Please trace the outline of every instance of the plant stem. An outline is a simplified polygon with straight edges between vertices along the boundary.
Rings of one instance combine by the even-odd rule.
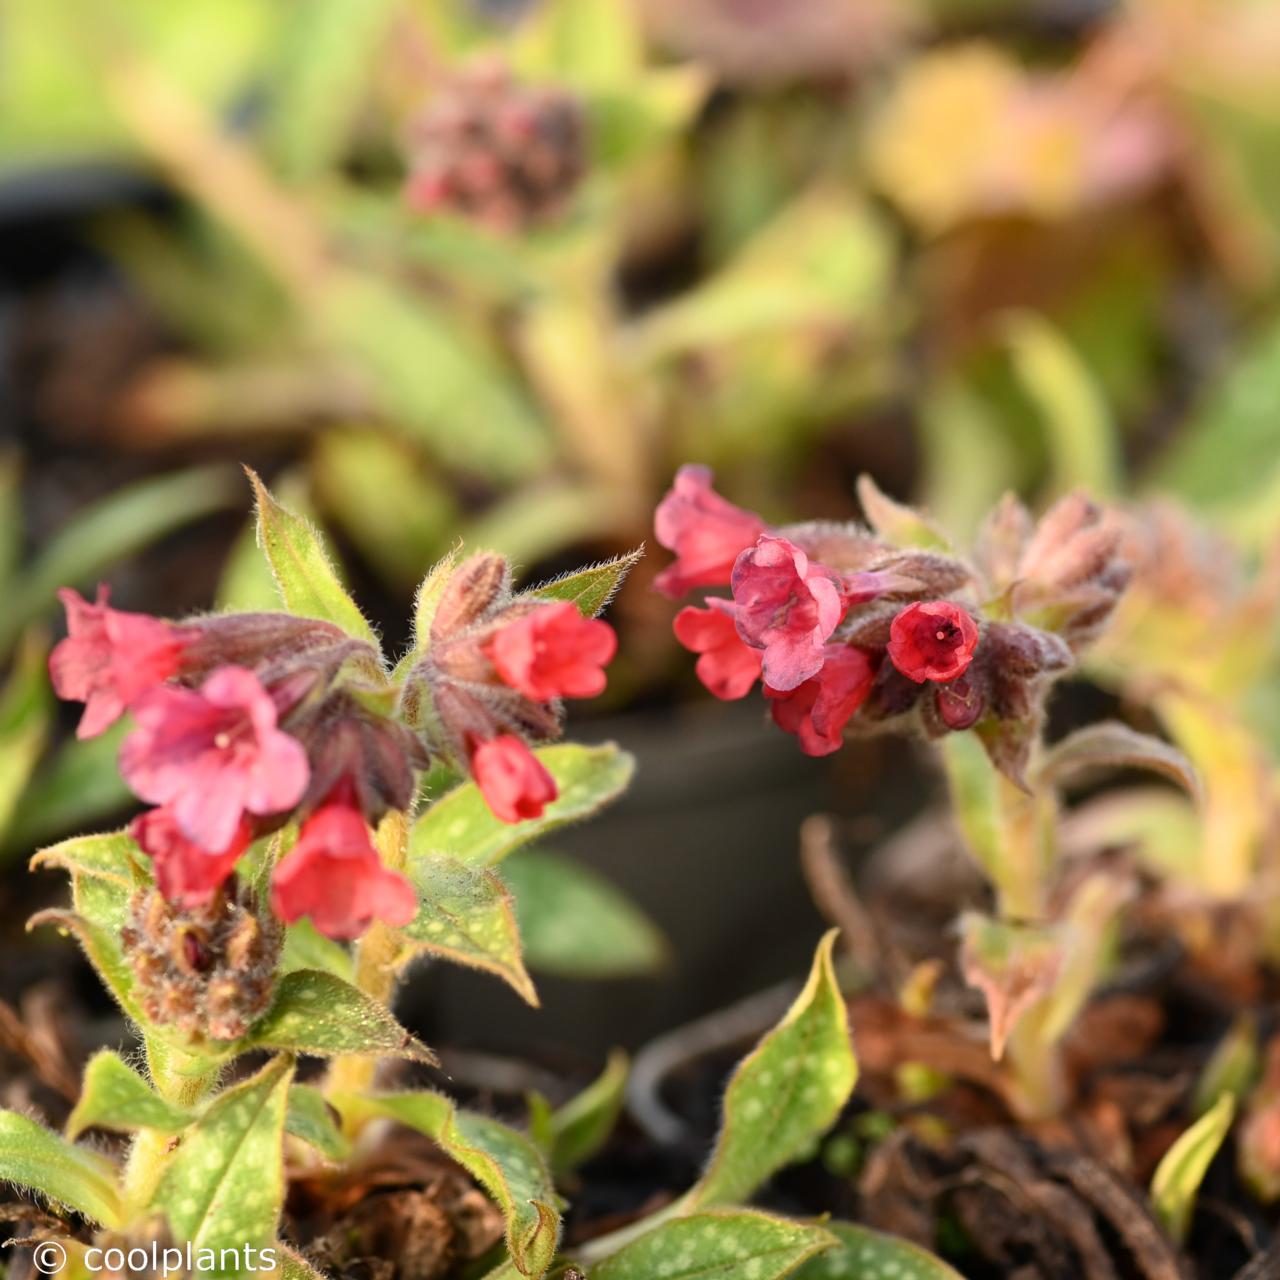
[[[362,992],[383,1005],[391,1006],[399,976],[395,961],[402,949],[398,932],[379,922],[374,922],[357,944],[355,960],[355,984]],[[334,1059],[327,1074],[325,1088],[328,1093],[361,1092],[368,1089],[373,1082],[377,1064],[376,1059],[360,1055],[343,1055]],[[395,872],[403,872],[407,860],[409,825],[407,814],[393,811],[384,818],[375,835],[375,843],[384,866]]]
[[[1064,1099],[1065,1086],[1058,1040],[1048,1034],[1044,1024],[1051,1007],[1051,999],[1045,998],[1025,1013],[1010,1034],[1007,1051],[1016,1086],[1015,1106],[1022,1120],[1047,1120],[1060,1113]]]

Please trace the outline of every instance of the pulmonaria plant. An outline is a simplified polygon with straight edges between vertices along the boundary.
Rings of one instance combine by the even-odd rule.
[[[972,728],[1001,772],[1023,786],[1051,682],[1075,667],[1078,654],[1103,624],[1127,583],[1123,521],[1078,494],[1064,498],[1035,528],[1022,505],[1009,498],[989,517],[973,556],[962,557],[920,516],[889,500],[864,477],[859,490],[870,526],[805,523],[776,527],[716,495],[705,467],[685,466],[656,512],[657,539],[677,557],[654,584],[673,599],[706,588],[723,590],[681,610],[674,622],[676,637],[698,656],[696,673],[713,695],[727,699],[746,697],[759,679],[775,723],[798,737],[802,751],[816,756],[838,751],[846,735],[916,727],[934,738]]]
[[[92,738],[125,717],[118,767],[146,810],[121,832],[75,838],[39,854],[33,864],[70,873],[72,906],[35,917],[75,936],[140,1037],[146,1075],[109,1050],[92,1059],[65,1139],[23,1116],[0,1111],[0,1179],[39,1190],[69,1218],[63,1240],[73,1270],[84,1270],[86,1247],[163,1241],[195,1250],[165,1267],[228,1276],[255,1269],[243,1249],[269,1250],[295,1278],[315,1273],[277,1237],[289,1173],[347,1153],[352,1137],[394,1105],[472,1173],[506,1211],[506,1252],[522,1274],[542,1275],[558,1242],[559,1210],[542,1151],[527,1137],[430,1093],[381,1094],[371,1088],[378,1059],[433,1060],[389,1010],[398,978],[417,957],[442,957],[493,973],[536,1004],[510,896],[496,869],[506,855],[547,830],[592,813],[626,787],[632,763],[617,747],[560,744],[565,699],[599,695],[616,648],[613,630],[597,617],[636,558],[629,555],[532,589],[516,590],[499,555],[450,556],[430,573],[417,596],[413,647],[394,666],[336,576],[314,529],[279,505],[255,477],[259,539],[282,599],[280,612],[226,613],[169,621],[114,609],[104,588],[92,602],[63,591],[69,633],[51,654],[50,675],[61,696],[85,703],[78,735]],[[124,1167],[73,1140],[93,1127],[134,1135]],[[321,1089],[295,1081],[298,1055],[332,1059]],[[244,1054],[267,1052],[267,1065],[219,1089],[225,1071]],[[70,1209],[91,1225],[73,1229]]]

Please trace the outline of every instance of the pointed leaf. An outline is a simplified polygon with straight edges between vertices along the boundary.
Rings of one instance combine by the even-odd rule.
[[[282,1138],[290,1083],[293,1075],[293,1059],[283,1055],[272,1060],[258,1074],[220,1094],[197,1123],[187,1132],[168,1164],[156,1192],[154,1208],[164,1214],[178,1244],[189,1242],[198,1249],[264,1247],[273,1243],[284,1192]],[[213,1268],[205,1274],[238,1274]]]
[[[616,558],[566,575],[531,589],[530,594],[541,599],[575,602],[584,616],[593,617],[602,611],[620,588],[627,575],[643,555],[642,547]]]
[[[838,1247],[807,1263],[795,1273],[795,1280],[882,1280],[964,1280],[957,1271],[919,1246],[898,1238],[849,1223],[827,1222],[823,1228],[837,1238]]]
[[[635,760],[613,744],[591,746],[563,744],[539,749],[534,753],[556,781],[559,793],[541,817],[516,824],[503,823],[491,813],[474,783],[465,783],[444,796],[415,822],[410,836],[409,873],[412,879],[415,861],[442,854],[474,867],[491,867],[520,846],[566,824],[588,817],[620,794],[631,780]]]
[[[350,1155],[350,1143],[339,1127],[338,1118],[320,1090],[307,1085],[294,1085],[289,1091],[285,1127],[288,1133],[308,1143],[330,1161],[336,1163],[344,1161]]]
[[[845,1003],[834,973],[831,954],[837,931],[830,931],[818,946],[809,980],[782,1020],[737,1067],[727,1088],[719,1137],[708,1167],[685,1201],[691,1208],[744,1201],[777,1170],[797,1157],[830,1127],[849,1098],[857,1078],[857,1065],[851,1044]]]
[[[1090,725],[1073,732],[1049,749],[1038,772],[1039,779],[1058,786],[1080,772],[1098,768],[1142,768],[1165,776],[1198,800],[1200,793],[1199,779],[1189,760],[1177,749],[1161,739],[1134,730],[1118,721],[1108,721]]]
[[[601,979],[645,975],[660,969],[669,958],[668,944],[656,925],[614,886],[590,868],[564,856],[540,849],[520,850],[503,864],[503,878],[513,895],[527,965],[538,971],[567,977]]]
[[[630,1243],[590,1269],[591,1280],[709,1280],[780,1280],[817,1255],[836,1247],[837,1239],[822,1227],[788,1221],[751,1210],[702,1212],[668,1221]]]
[[[248,471],[257,504],[257,531],[259,544],[269,563],[284,605],[293,614],[330,621],[378,652],[377,637],[355,603],[345,590],[314,526],[279,504],[254,472]]]
[[[630,1062],[624,1052],[616,1050],[610,1054],[604,1070],[599,1078],[550,1116],[549,1121],[552,1170],[558,1177],[574,1169],[589,1159],[604,1145],[612,1131],[623,1106]]]
[[[115,1226],[120,1222],[122,1207],[117,1187],[115,1167],[104,1157],[76,1146],[27,1117],[6,1111],[0,1111],[0,1182],[8,1182],[39,1191],[57,1204],[66,1206],[105,1226]]]
[[[420,904],[419,912],[401,934],[406,941],[406,958],[423,951],[496,974],[514,988],[531,1006],[539,1004],[535,989],[523,963],[520,935],[509,894],[497,874],[436,854],[412,861],[409,874]]]
[[[1224,1093],[1210,1109],[1175,1141],[1161,1160],[1153,1176],[1151,1192],[1153,1210],[1172,1240],[1180,1244],[1186,1237],[1199,1188],[1215,1156],[1225,1139],[1235,1116],[1236,1100],[1232,1094]]]
[[[240,1049],[265,1048],[319,1056],[342,1054],[390,1055],[431,1063],[435,1056],[400,1025],[386,1007],[331,973],[315,970],[297,970],[281,978],[272,1006],[239,1045]]]
[[[559,1232],[557,1200],[550,1174],[536,1146],[524,1135],[482,1115],[456,1109],[449,1098],[426,1092],[376,1095],[341,1095],[333,1100],[346,1115],[385,1115],[430,1136],[455,1160],[476,1178],[500,1207],[506,1220],[506,1239],[513,1263],[523,1275],[541,1277],[554,1258]]]
[[[421,651],[429,644],[432,623],[442,595],[458,562],[458,550],[454,549],[436,563],[428,573],[417,589],[414,605],[414,632],[417,650]]]
[[[95,1127],[127,1132],[143,1127],[167,1134],[180,1132],[195,1120],[194,1114],[165,1100],[137,1073],[110,1050],[102,1050],[93,1057],[86,1067],[80,1097],[67,1123],[67,1135],[73,1139],[86,1130]]]
[[[863,474],[857,480],[857,495],[867,521],[877,534],[900,548],[910,547],[949,552],[952,546],[946,535],[917,511],[888,497],[869,475]]]

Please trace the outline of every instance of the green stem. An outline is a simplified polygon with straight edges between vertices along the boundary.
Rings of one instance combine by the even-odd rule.
[[[1057,1038],[1049,1035],[1044,1023],[1053,1002],[1047,997],[1025,1013],[1011,1032],[1006,1048],[1016,1087],[1013,1104],[1022,1119],[1030,1121],[1048,1119],[1060,1113],[1065,1099],[1065,1084],[1062,1061]]]
[[[356,945],[354,984],[368,996],[388,1007],[392,1004],[399,977],[396,961],[402,946],[398,932],[379,922],[375,922]],[[333,1059],[326,1077],[325,1091],[331,1094],[364,1092],[372,1085],[377,1065],[376,1059],[362,1055],[343,1055]],[[375,839],[382,862],[390,870],[402,873],[407,861],[409,826],[407,814],[395,812],[388,815],[379,826]]]

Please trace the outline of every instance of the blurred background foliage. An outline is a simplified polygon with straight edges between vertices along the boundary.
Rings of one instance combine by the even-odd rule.
[[[265,603],[233,462],[252,461],[325,528],[350,572],[397,616],[424,569],[455,542],[491,546],[542,572],[624,549],[649,537],[652,508],[681,461],[710,462],[726,495],[776,518],[853,515],[852,477],[868,469],[890,490],[922,501],[963,539],[1006,487],[1041,502],[1080,483],[1113,496],[1174,495],[1206,513],[1244,562],[1260,560],[1280,533],[1280,14],[1274,0],[135,0],[0,0],[0,181],[5,453],[0,471],[0,643],[13,662],[0,703],[0,825],[15,852],[120,805],[108,743],[62,746],[42,670],[56,587],[111,576],[120,604],[159,611]],[[614,610],[624,637],[614,707],[671,694],[669,607],[644,590],[660,555],[638,573]]]

